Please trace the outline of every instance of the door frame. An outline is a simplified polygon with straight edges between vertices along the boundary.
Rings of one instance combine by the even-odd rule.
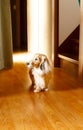
[[[59,0],[54,0],[54,67],[60,67],[60,61],[58,56],[58,52],[59,40]]]

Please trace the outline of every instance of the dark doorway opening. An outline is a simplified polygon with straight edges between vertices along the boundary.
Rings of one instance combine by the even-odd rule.
[[[12,40],[13,44],[13,51],[27,51],[27,47],[28,49],[27,44],[28,44],[27,41],[27,0],[10,0],[11,6],[11,13],[12,27],[12,36],[13,42]]]

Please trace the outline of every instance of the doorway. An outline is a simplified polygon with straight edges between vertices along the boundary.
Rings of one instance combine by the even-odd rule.
[[[12,32],[13,46],[13,52],[18,51],[27,51],[28,47],[27,46],[27,0],[10,0],[11,6],[11,12],[12,26]]]

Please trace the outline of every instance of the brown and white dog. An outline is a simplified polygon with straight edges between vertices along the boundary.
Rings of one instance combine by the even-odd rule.
[[[46,55],[42,54],[35,54],[35,55],[31,61],[27,62],[27,66],[29,69],[29,74],[32,82],[32,86],[34,86],[34,92],[40,92],[42,90],[48,91],[48,84],[51,78],[51,70],[52,72],[51,66],[48,59]]]

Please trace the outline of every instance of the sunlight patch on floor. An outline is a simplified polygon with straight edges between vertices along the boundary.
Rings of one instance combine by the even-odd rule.
[[[33,55],[29,53],[25,52],[15,52],[17,53],[13,53],[13,62],[16,63],[23,63],[21,62],[25,63],[31,60],[31,59]]]

